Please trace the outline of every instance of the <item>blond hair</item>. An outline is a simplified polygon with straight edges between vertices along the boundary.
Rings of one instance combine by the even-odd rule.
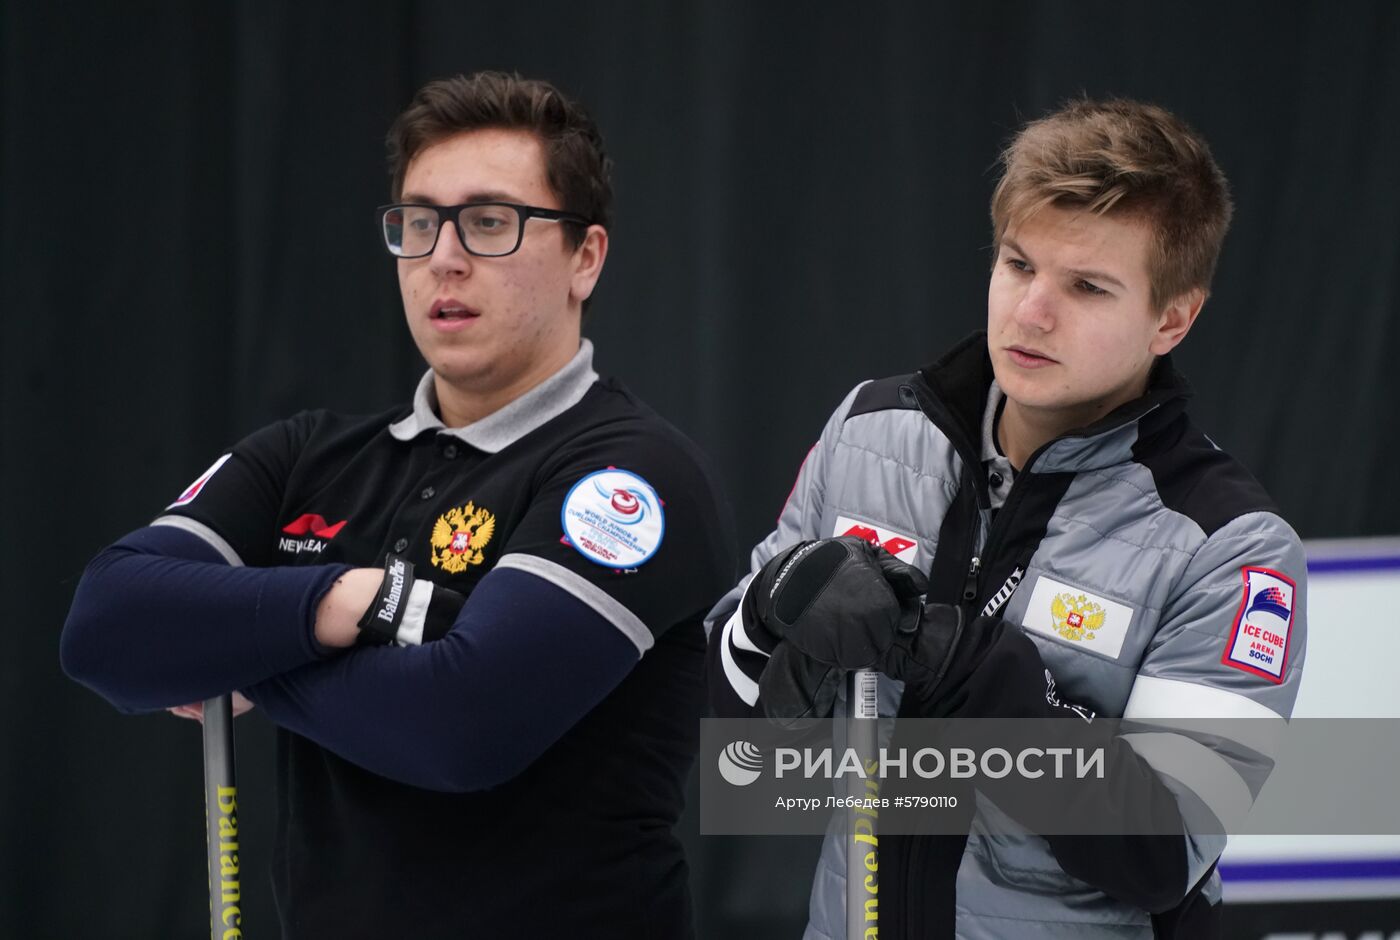
[[[1173,114],[1157,106],[1124,99],[1100,101],[1080,99],[1020,129],[1000,156],[1003,171],[990,204],[996,246],[1008,232],[1048,205],[1143,220],[1154,232],[1148,262],[1153,307],[1158,309],[1195,287],[1207,293],[1233,209],[1226,179],[1200,135]]]

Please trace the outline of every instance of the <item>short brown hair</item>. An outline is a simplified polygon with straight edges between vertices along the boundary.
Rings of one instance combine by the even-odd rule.
[[[1203,138],[1183,121],[1161,107],[1124,99],[1097,101],[1080,98],[1019,130],[1001,155],[1003,174],[992,197],[991,212],[996,246],[1010,229],[1048,205],[1140,218],[1151,226],[1154,234],[1148,262],[1153,306],[1158,309],[1194,287],[1208,292],[1233,209],[1226,180]]]
[[[424,149],[464,131],[491,128],[529,131],[539,138],[545,154],[546,179],[561,203],[561,208],[609,229],[612,203],[611,167],[598,126],[584,108],[548,83],[494,70],[432,81],[418,90],[407,108],[397,117],[387,137],[392,199],[399,200],[408,163]],[[584,227],[566,223],[565,234],[574,248],[583,241]]]

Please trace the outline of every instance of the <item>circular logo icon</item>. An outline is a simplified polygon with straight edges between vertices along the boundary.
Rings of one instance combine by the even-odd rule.
[[[663,539],[665,526],[664,513],[660,498],[647,481],[635,473],[616,467],[586,475],[571,488],[565,499],[561,514],[561,524],[570,545],[594,562],[616,569],[634,568],[647,561],[655,554]]]
[[[611,500],[612,507],[620,514],[624,516],[631,516],[637,514],[641,509],[642,504],[639,498],[628,490],[618,489],[613,492]]]
[[[763,766],[762,755],[757,746],[745,741],[736,741],[725,747],[718,758],[718,767],[721,775],[729,784],[737,786],[747,786],[759,778]]]

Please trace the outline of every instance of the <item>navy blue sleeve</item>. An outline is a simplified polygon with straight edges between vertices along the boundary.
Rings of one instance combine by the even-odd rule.
[[[640,660],[636,646],[606,618],[572,594],[539,577],[517,569],[496,569],[487,574],[473,591],[450,632],[443,639],[416,647],[366,647],[268,679],[243,690],[274,722],[381,776],[436,791],[463,792],[499,785],[521,772],[610,692]]]
[[[316,605],[347,566],[251,568],[230,566],[216,550],[198,536],[172,526],[151,526],[133,532],[100,553],[87,567],[77,589],[60,641],[60,661],[65,672],[128,713],[191,703],[231,691],[319,659],[325,650],[313,639]]]

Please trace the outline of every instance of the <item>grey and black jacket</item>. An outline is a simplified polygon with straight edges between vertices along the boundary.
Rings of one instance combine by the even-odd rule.
[[[902,684],[880,677],[881,715],[988,717],[1032,715],[1052,678],[1060,700],[1149,729],[1114,735],[1108,758],[1119,780],[1136,777],[1136,799],[1164,801],[1188,819],[1240,820],[1272,769],[1271,733],[1206,736],[1188,730],[1191,719],[1275,719],[1238,727],[1274,727],[1291,715],[1306,654],[1306,568],[1302,544],[1255,479],[1192,424],[1184,409],[1190,390],[1165,356],[1155,365],[1146,394],[1094,424],[1045,444],[1025,463],[1000,509],[993,513],[977,435],[994,375],[980,332],[918,373],[861,384],[842,401],[804,464],[775,530],[752,551],[752,571],[793,542],[857,533],[877,539],[901,558],[930,573],[929,600],[963,604],[971,625],[938,703],[902,701]],[[1181,835],[1042,837],[984,817],[990,805],[970,817],[967,836],[881,836],[878,926],[887,938],[1113,938],[1208,937],[1218,932],[1220,884],[1215,867],[1226,837],[1181,823]],[[753,715],[766,653],[746,635],[737,611],[748,577],[723,598],[709,615],[711,698],[720,715]],[[828,832],[811,890],[808,940],[840,940],[845,925],[845,819],[837,813]],[[1269,643],[1251,642],[1239,628],[1250,621],[1268,624]],[[1065,614],[1077,604],[1099,627],[1092,632]]]

